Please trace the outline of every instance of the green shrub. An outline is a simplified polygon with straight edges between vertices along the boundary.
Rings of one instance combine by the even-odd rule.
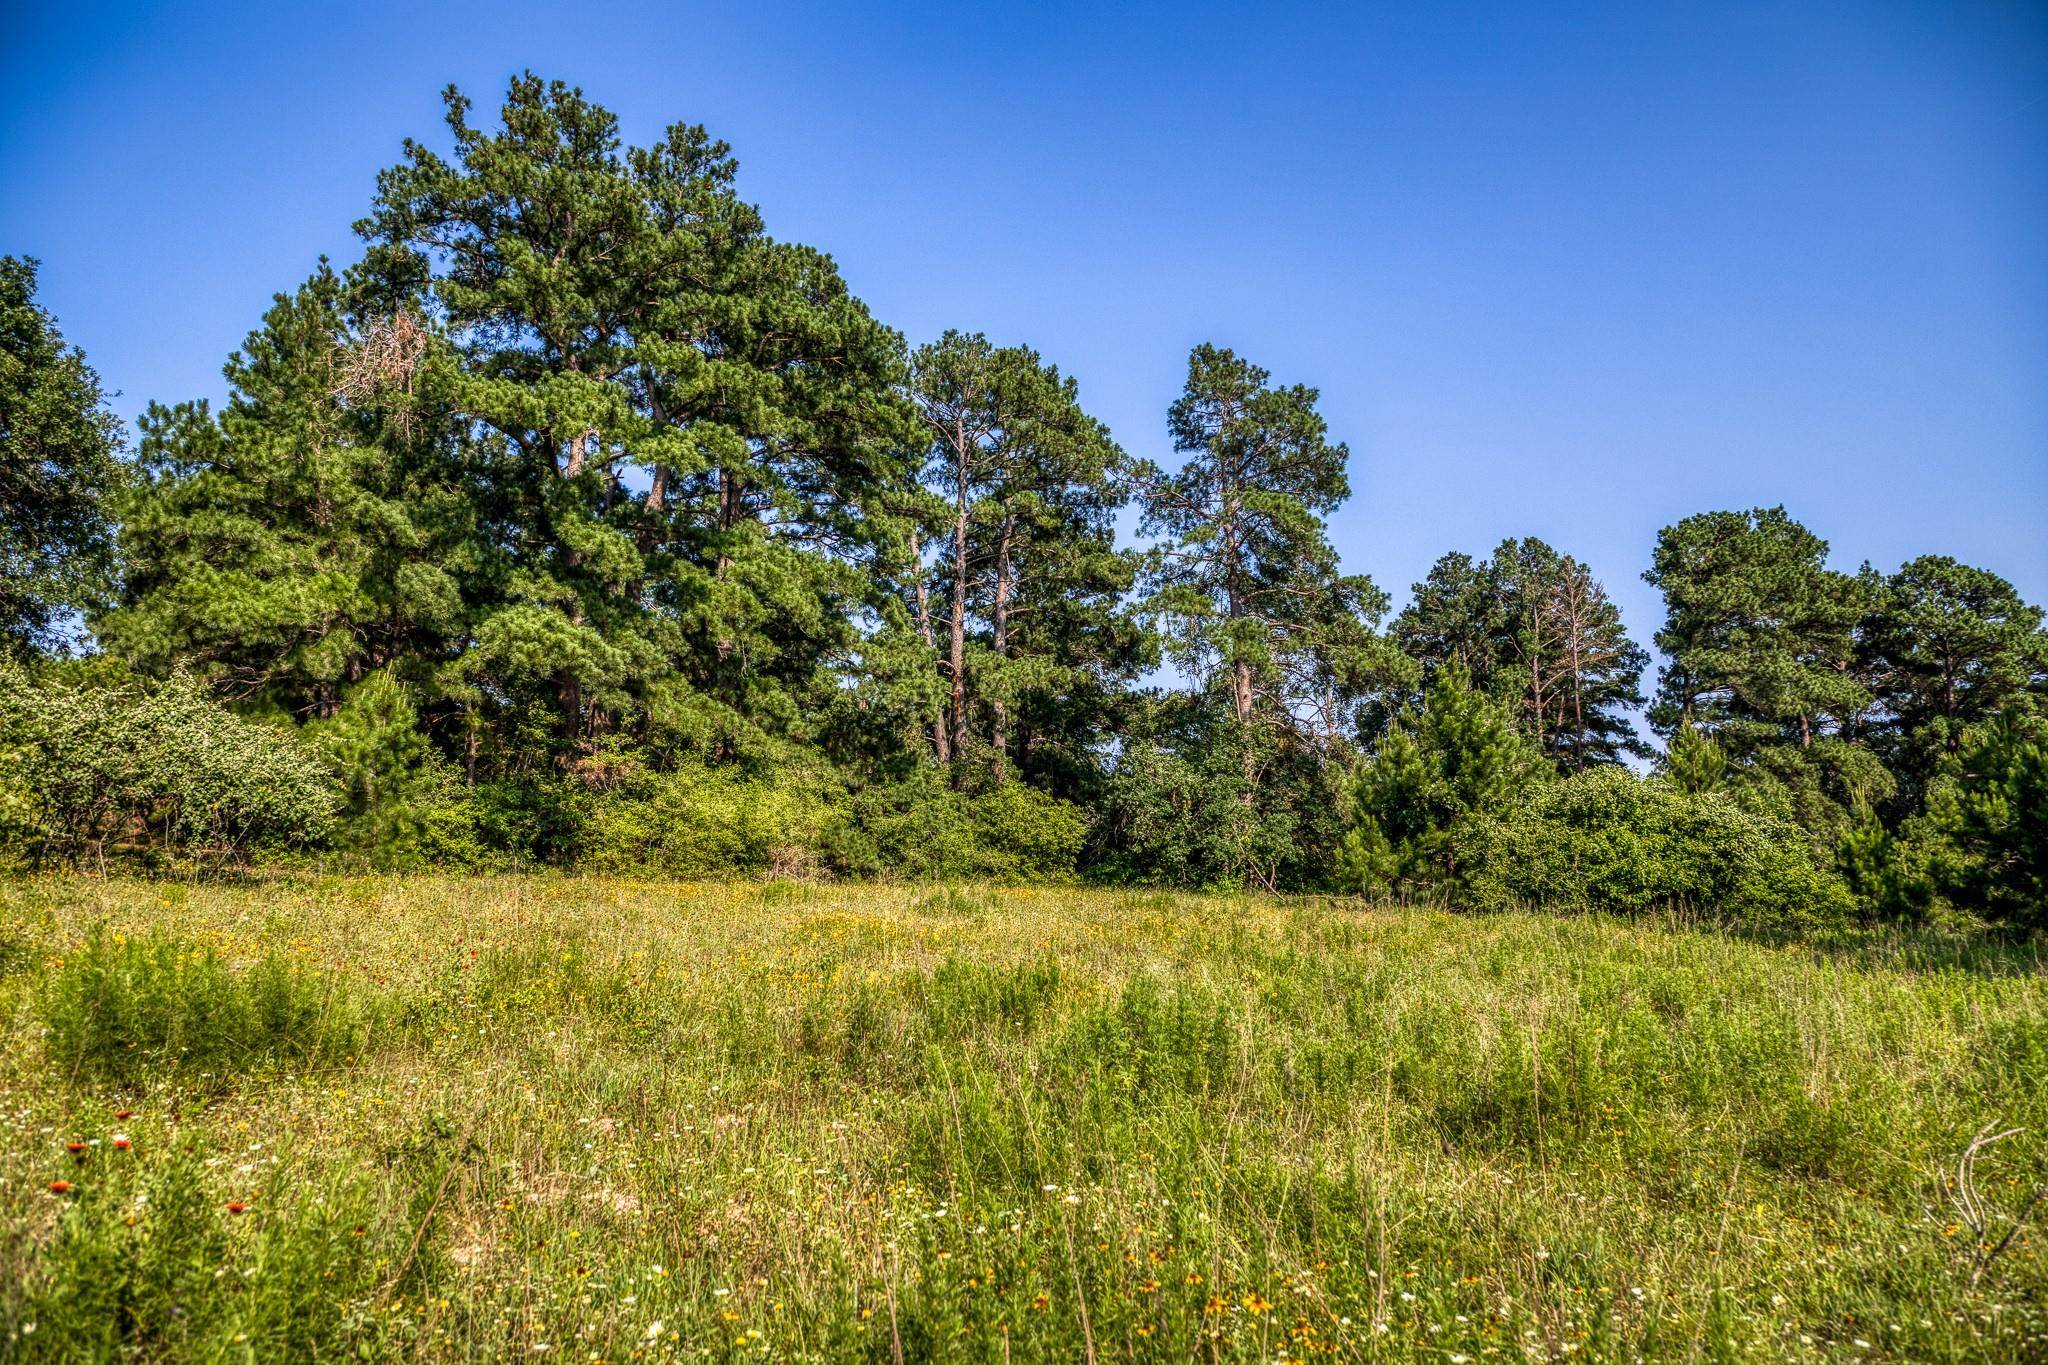
[[[1358,766],[1349,790],[1350,827],[1338,856],[1338,883],[1343,889],[1372,896],[1396,892],[1429,896],[1458,896],[1478,869],[1467,850],[1473,831],[1539,786],[1545,773],[1541,757],[1502,704],[1473,688],[1464,666],[1455,659],[1436,673],[1419,712],[1404,709],[1370,758]]]
[[[508,861],[515,867],[572,864],[583,854],[593,802],[589,789],[557,772],[477,783],[465,803],[465,817],[488,862]]]
[[[855,877],[896,877],[915,880],[1067,881],[1074,876],[1076,861],[1088,837],[1088,818],[1078,807],[1027,786],[1012,784],[975,791],[954,791],[937,773],[923,772],[904,781],[868,788],[854,795],[824,836],[824,852],[833,869]]]
[[[1911,823],[1936,888],[1951,905],[1990,921],[2023,931],[2048,928],[2048,744],[2014,724],[1988,727],[1963,746],[1952,774],[1934,786],[1925,816]]]
[[[474,867],[488,860],[476,834],[474,810],[460,786],[459,774],[430,744],[407,691],[390,670],[378,670],[351,687],[335,716],[306,726],[307,737],[332,770],[342,798],[335,842],[386,869],[432,865]]]
[[[115,1082],[136,1082],[156,1068],[174,1067],[187,1074],[216,1077],[266,1064],[305,1066],[338,1060],[361,1050],[371,1015],[353,993],[339,989],[335,981],[273,952],[243,972],[235,972],[216,950],[165,937],[120,938],[97,931],[50,976],[45,999],[46,1046],[55,1065],[88,1068]]]
[[[691,765],[673,772],[641,780],[626,792],[596,803],[587,830],[586,865],[602,870],[651,872],[686,877],[763,874],[800,875],[816,869],[819,843],[833,812],[821,782],[804,769],[786,768],[764,778],[740,770]]]
[[[1540,789],[1506,816],[1482,822],[1461,842],[1462,858],[1472,870],[1468,900],[1477,907],[1500,908],[1515,904],[1634,913],[1663,909],[1693,910],[1746,928],[1793,929],[1837,922],[1851,913],[1850,895],[1839,877],[1818,863],[1807,839],[1796,829],[1748,811],[1718,793],[1689,794],[1665,782],[1610,768],[1577,774]]]
[[[1263,728],[1224,722],[1167,743],[1136,743],[1124,748],[1106,785],[1089,873],[1098,883],[1214,890],[1264,889],[1302,891],[1327,889],[1333,875],[1332,856],[1342,837],[1336,786],[1340,773],[1310,746],[1277,743]],[[1247,768],[1259,774],[1256,790],[1246,782]]]
[[[71,862],[127,845],[225,858],[245,851],[303,847],[326,837],[334,807],[330,778],[319,759],[288,730],[242,720],[211,700],[196,682],[183,674],[156,685],[119,676],[75,681],[12,670],[0,679],[0,744],[14,765],[4,800],[7,818],[34,858]]]

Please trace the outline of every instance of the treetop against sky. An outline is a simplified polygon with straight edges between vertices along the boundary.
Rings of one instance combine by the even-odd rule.
[[[1320,388],[1332,436],[1348,445],[1353,498],[1330,528],[1343,564],[1404,596],[1439,553],[1535,534],[1572,551],[1605,579],[1635,632],[1647,636],[1659,609],[1644,583],[1653,530],[1702,507],[1787,505],[1830,541],[1838,568],[1948,552],[2006,575],[2033,601],[2048,596],[2048,250],[2048,15],[2030,4],[1885,4],[1781,10],[1593,5],[1539,15],[1489,4],[1419,16],[1392,8],[889,8],[362,6],[340,13],[257,5],[16,7],[0,24],[0,250],[42,257],[44,297],[132,418],[150,401],[223,396],[219,367],[277,290],[362,249],[349,229],[405,137],[441,140],[437,92],[450,81],[487,100],[524,67],[584,86],[642,144],[672,121],[700,122],[736,148],[740,189],[782,236],[830,250],[854,292],[915,346],[956,327],[1033,348],[1078,380],[1091,408],[1134,455],[1171,460],[1162,421],[1190,344],[1211,338]]]

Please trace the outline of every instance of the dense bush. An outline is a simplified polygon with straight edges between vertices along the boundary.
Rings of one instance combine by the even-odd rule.
[[[1171,743],[1134,743],[1120,755],[1105,791],[1090,867],[1091,876],[1101,883],[1210,889],[1321,890],[1331,884],[1332,858],[1343,833],[1335,784],[1338,769],[1314,749],[1299,743],[1277,744],[1271,735],[1225,722]]]
[[[1466,893],[1474,906],[1501,908],[1512,904],[1633,913],[1666,908],[1683,909],[1751,928],[1797,928],[1842,919],[1852,910],[1848,890],[1839,877],[1817,863],[1801,831],[1742,809],[1722,794],[1685,792],[1673,784],[1610,768],[1576,774],[1539,788],[1510,812],[1476,823],[1457,841],[1470,872]]]
[[[1374,754],[1358,766],[1348,794],[1351,826],[1338,857],[1338,882],[1344,889],[1373,896],[1396,892],[1427,897],[1457,897],[1477,871],[1471,831],[1505,811],[1542,781],[1544,770],[1538,750],[1520,733],[1505,706],[1474,689],[1463,666],[1454,659],[1436,673],[1420,709],[1399,714]]]
[[[0,746],[10,759],[6,816],[18,845],[32,860],[76,861],[124,844],[221,858],[253,849],[283,849],[313,844],[327,835],[335,805],[329,777],[317,757],[290,731],[244,719],[222,708],[185,674],[152,685],[103,669],[79,673],[34,675],[15,669],[0,679]]]
[[[54,1062],[71,1069],[86,1068],[115,1081],[132,1082],[163,1066],[220,1079],[235,1071],[270,1063],[299,1066],[338,1059],[361,1048],[370,1015],[363,1003],[278,953],[269,954],[242,973],[233,970],[216,950],[165,937],[110,938],[96,932],[51,975],[44,1004],[48,1049]]]
[[[337,848],[360,855],[380,867],[454,866],[470,868],[488,860],[476,828],[476,810],[461,786],[458,773],[427,739],[407,689],[389,670],[378,670],[351,687],[335,715],[307,726],[307,736],[332,773],[339,790],[340,809],[333,842]]]
[[[1952,852],[1937,863],[1937,882],[1950,897],[1997,922],[2024,929],[2048,928],[2048,741],[2005,724],[1983,734],[1962,748],[1956,780],[1939,803],[1930,803],[1932,821]]]
[[[848,876],[918,879],[972,878],[1011,881],[1062,881],[1071,879],[1088,834],[1087,817],[1077,806],[1018,783],[967,791],[952,790],[934,773],[921,773],[905,781],[871,787],[854,794],[824,834],[824,853],[831,868]]]
[[[824,782],[806,770],[787,769],[760,777],[738,769],[690,765],[673,772],[647,777],[595,805],[586,832],[586,864],[606,871],[644,871],[684,877],[761,874],[798,875],[818,870],[821,838],[835,816]]]
[[[594,803],[584,833],[584,865],[601,870],[693,877],[837,875],[858,878],[1036,880],[1070,880],[1089,829],[1079,808],[1019,783],[956,791],[934,772],[848,792],[837,774],[792,765],[763,772],[691,764],[669,773],[639,776]]]

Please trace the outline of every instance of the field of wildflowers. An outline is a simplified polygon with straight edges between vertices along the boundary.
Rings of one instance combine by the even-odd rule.
[[[15,1359],[725,1359],[2012,1360],[2048,1358],[2048,1281],[2034,1219],[2004,1239],[2048,1174],[2048,978],[2034,949],[1929,937],[1786,947],[1600,918],[1470,917],[1333,902],[1048,890],[308,876],[212,886],[60,878],[0,884],[0,1356]],[[2023,1131],[1983,1147],[1957,1199],[1957,1159],[1987,1124]]]

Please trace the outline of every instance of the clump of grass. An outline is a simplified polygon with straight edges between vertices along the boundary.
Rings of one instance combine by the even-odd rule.
[[[927,916],[976,918],[988,915],[996,909],[996,899],[985,890],[946,886],[920,896],[912,902],[913,913]]]
[[[1029,1035],[1048,1012],[1063,980],[1059,960],[1048,956],[1013,966],[997,966],[956,956],[947,957],[929,975],[916,981],[917,1004],[926,1029],[944,1038],[960,1038],[982,1030],[999,1030]]]
[[[0,977],[11,976],[26,969],[33,961],[33,949],[30,937],[22,928],[12,925],[0,925]]]
[[[63,1200],[16,1311],[11,1355],[24,1360],[188,1359],[215,1356],[226,1346],[243,1359],[307,1359],[340,1354],[343,1347],[375,1343],[375,1325],[355,1322],[358,1303],[372,1291],[379,1262],[390,1259],[389,1236],[370,1234],[370,1203],[360,1188],[294,1193],[278,1190],[226,1199],[203,1157],[176,1150],[163,1154],[111,1153],[79,1176]]]
[[[155,1070],[173,1068],[184,1076],[216,1079],[265,1065],[305,1067],[338,1061],[356,1053],[365,1043],[372,1010],[336,979],[272,950],[246,970],[236,971],[215,948],[150,934],[130,938],[96,930],[50,977],[44,1000],[48,1055],[58,1066],[124,1084],[136,1083]]]

